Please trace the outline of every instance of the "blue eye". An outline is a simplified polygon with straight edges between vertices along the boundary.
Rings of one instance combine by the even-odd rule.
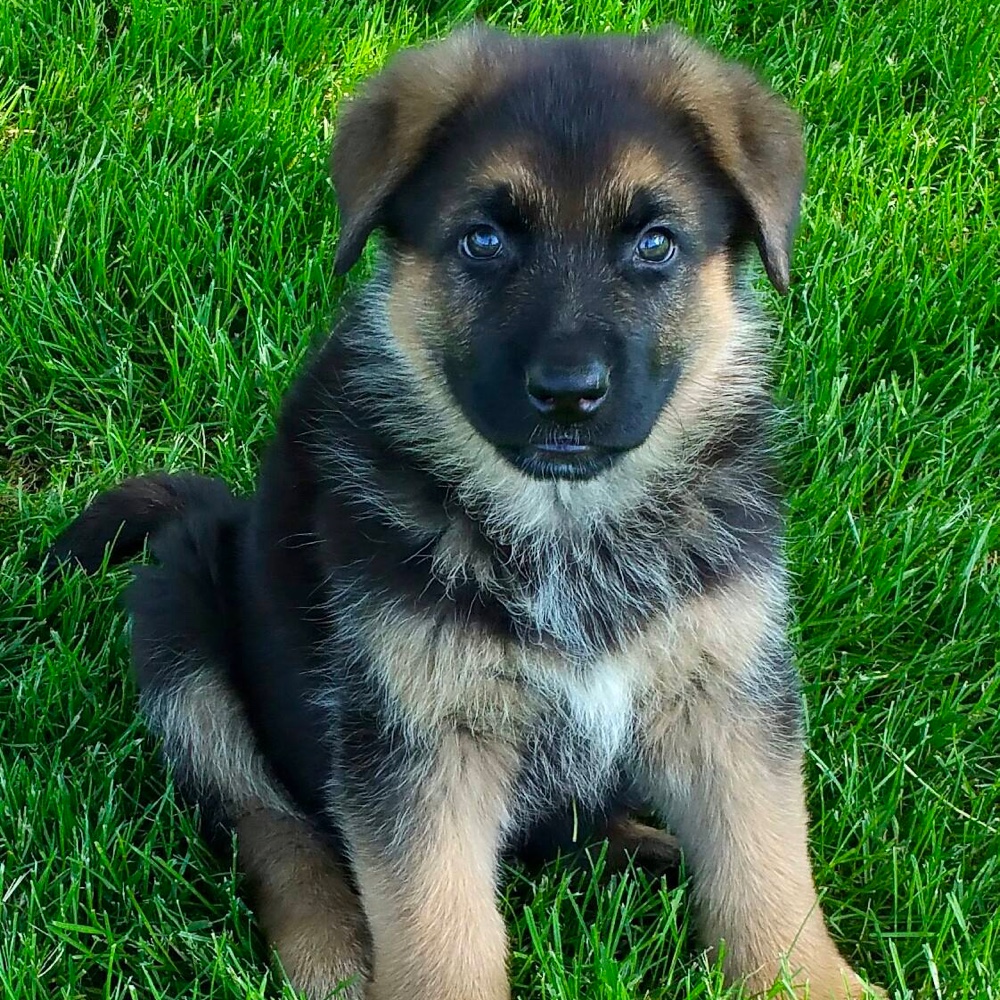
[[[677,245],[669,230],[662,226],[654,226],[643,232],[636,244],[633,255],[642,262],[654,264],[662,264],[671,260],[677,252]]]
[[[460,250],[467,257],[474,260],[485,260],[494,258],[500,254],[503,249],[503,242],[497,230],[489,226],[481,225],[472,229],[462,237],[459,243]]]

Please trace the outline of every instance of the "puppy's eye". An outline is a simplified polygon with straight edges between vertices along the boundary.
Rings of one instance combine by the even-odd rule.
[[[474,260],[485,260],[497,257],[503,251],[503,242],[498,231],[490,226],[481,225],[472,229],[462,237],[459,243],[460,250],[467,257]]]
[[[662,226],[653,226],[643,232],[635,246],[634,257],[641,262],[653,264],[664,264],[672,260],[677,251],[677,245],[670,231]]]

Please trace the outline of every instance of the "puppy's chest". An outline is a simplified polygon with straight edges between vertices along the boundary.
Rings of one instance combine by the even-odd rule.
[[[521,761],[518,783],[522,802],[539,805],[573,796],[583,800],[599,797],[635,754],[639,718],[657,674],[653,656],[633,650],[581,661],[451,620],[444,623],[410,615],[386,622],[371,631],[366,659],[389,713],[402,727],[421,733],[448,733],[459,727],[484,740],[496,740],[517,748]],[[669,671],[668,661],[655,657]]]
[[[632,710],[639,680],[634,664],[627,655],[604,657],[577,663],[563,653],[474,626],[452,616],[443,621],[417,614],[382,621],[366,629],[365,660],[402,721],[432,730],[450,720],[480,732],[515,740],[543,721],[550,727],[591,732],[598,730],[623,730]]]
[[[623,665],[608,660],[574,669],[565,664],[538,664],[524,685],[533,715],[522,736],[525,746],[525,781],[531,788],[532,796],[545,798],[548,785],[560,788],[572,787],[577,795],[601,788],[632,749],[635,735],[636,677]]]

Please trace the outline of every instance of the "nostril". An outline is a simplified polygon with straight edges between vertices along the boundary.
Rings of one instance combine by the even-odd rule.
[[[577,403],[578,408],[585,414],[589,414],[598,408],[601,404],[606,394],[606,390],[599,395],[581,396]]]
[[[526,374],[526,389],[535,408],[544,414],[572,420],[587,417],[599,408],[609,390],[610,372],[606,365],[598,361],[591,361],[582,365],[570,366],[554,366],[537,363],[530,366]]]

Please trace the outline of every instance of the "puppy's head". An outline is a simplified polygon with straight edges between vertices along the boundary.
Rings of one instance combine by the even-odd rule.
[[[343,222],[335,266],[341,274],[355,262],[372,230],[382,229],[389,255],[390,329],[412,367],[416,393],[431,385],[506,462],[536,479],[591,479],[646,443],[671,406],[697,420],[698,398],[710,407],[713,382],[725,382],[726,337],[738,335],[732,273],[745,247],[756,245],[772,284],[785,291],[803,178],[803,154],[798,119],[785,103],[744,69],[721,60],[672,30],[636,39],[612,36],[525,39],[478,27],[398,56],[342,111],[331,161]]]

